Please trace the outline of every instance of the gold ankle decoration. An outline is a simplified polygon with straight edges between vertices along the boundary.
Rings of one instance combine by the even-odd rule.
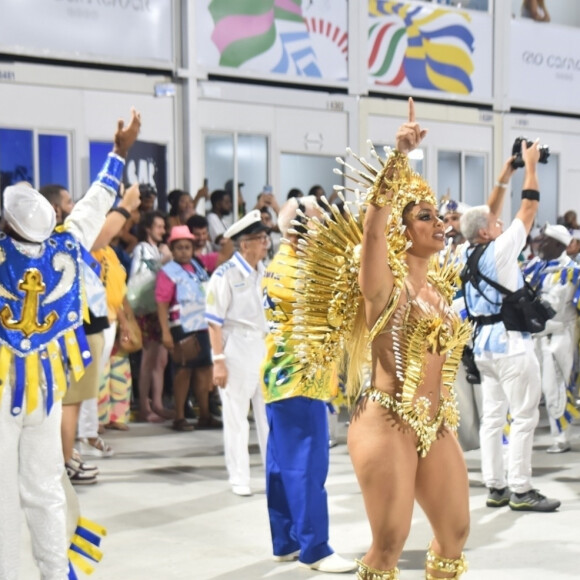
[[[358,566],[356,574],[356,580],[399,580],[399,569],[396,567],[389,570],[380,570],[369,567],[363,562],[359,560],[355,560]]]
[[[447,574],[452,574],[454,575],[443,579],[444,580],[455,580],[460,578],[463,573],[467,572],[468,568],[468,564],[464,553],[457,559],[451,559],[440,556],[434,552],[430,545],[429,547],[426,559],[426,580],[441,580],[440,577],[433,576],[429,571],[429,569]]]

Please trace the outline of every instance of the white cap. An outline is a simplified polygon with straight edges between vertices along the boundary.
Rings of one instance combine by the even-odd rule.
[[[471,206],[462,202],[449,199],[446,200],[442,201],[439,210],[439,215],[444,215],[448,213],[457,213],[462,214],[466,212]]]
[[[566,227],[562,225],[556,225],[546,224],[544,231],[544,235],[554,239],[566,246],[568,246],[573,237]]]
[[[269,229],[262,221],[260,210],[254,209],[248,213],[228,228],[223,235],[226,238],[236,239],[243,235],[253,235]]]
[[[53,208],[46,198],[37,191],[24,185],[15,185],[6,187],[3,193],[4,205],[4,218],[10,227],[25,240],[38,243],[43,242],[51,235],[56,225],[56,216]]]

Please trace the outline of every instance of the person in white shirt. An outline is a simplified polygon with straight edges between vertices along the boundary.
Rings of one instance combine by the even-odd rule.
[[[480,431],[482,476],[488,490],[487,507],[499,507],[509,505],[512,510],[547,512],[557,510],[561,501],[547,498],[534,489],[531,480],[531,463],[534,431],[539,419],[538,407],[541,395],[539,364],[535,356],[531,335],[527,332],[507,330],[499,313],[504,295],[480,278],[478,288],[468,281],[464,288],[466,305],[471,318],[478,317],[475,330],[474,351],[477,366],[481,374],[483,399],[483,414]],[[536,168],[539,158],[539,140],[528,148],[524,139],[522,143],[522,156],[526,166],[520,207],[512,223],[503,233],[500,219],[503,197],[494,205],[476,206],[465,212],[460,221],[461,231],[471,245],[466,254],[468,259],[478,245],[487,244],[476,266],[479,272],[513,292],[523,286],[523,277],[518,264],[518,257],[534,222],[540,196]],[[507,464],[507,480],[504,465],[502,438],[508,410],[512,417]],[[501,191],[508,184],[499,182]]]
[[[129,280],[129,289],[136,280],[146,288],[146,293],[142,290],[136,301],[132,306],[143,337],[143,347],[139,375],[139,402],[141,418],[149,422],[160,422],[171,417],[171,413],[163,408],[163,399],[164,373],[168,358],[168,353],[161,341],[161,328],[159,324],[155,299],[155,278],[161,267],[172,259],[171,251],[163,241],[166,231],[164,214],[158,211],[152,211],[143,215],[139,228],[138,236],[140,241],[134,249]],[[145,278],[148,282],[144,283]]]
[[[239,249],[230,260],[218,267],[210,279],[207,292],[206,311],[212,349],[214,384],[220,388],[224,437],[225,460],[229,476],[229,482],[235,494],[245,496],[252,494],[250,483],[250,467],[248,446],[249,436],[248,410],[251,401],[262,460],[265,465],[265,458],[268,429],[260,378],[260,367],[265,354],[265,337],[268,331],[262,300],[261,284],[264,268],[262,261],[266,255],[268,247],[268,237],[258,209],[252,211],[232,225],[223,235],[238,244]]]
[[[206,215],[210,239],[214,251],[219,251],[220,247],[220,241],[231,222],[228,223],[228,217],[232,212],[233,204],[231,194],[223,190],[217,190],[212,193],[210,197],[212,208],[210,212]]]

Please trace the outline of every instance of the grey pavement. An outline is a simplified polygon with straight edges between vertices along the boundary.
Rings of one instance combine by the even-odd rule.
[[[302,569],[295,563],[276,563],[272,561],[263,472],[253,430],[251,436],[251,462],[253,497],[238,497],[230,491],[224,464],[221,431],[173,432],[167,425],[132,424],[129,433],[107,432],[105,437],[116,450],[115,456],[108,459],[89,459],[101,469],[98,485],[76,487],[84,516],[106,526],[108,533],[103,542],[104,558],[91,577],[95,580],[125,579],[186,580],[328,579],[353,578],[353,574],[329,575]],[[485,507],[486,489],[480,484],[479,451],[467,452],[466,457],[470,478],[471,532],[466,548],[470,569],[464,578],[471,580],[559,580],[580,578],[580,425],[573,426],[572,452],[553,455],[545,453],[551,439],[544,420],[536,431],[533,465],[534,484],[543,494],[563,500],[559,512],[546,514],[512,512],[509,508],[491,509]],[[331,545],[340,555],[353,558],[362,556],[370,544],[370,533],[360,492],[345,445],[347,426],[343,416],[339,426],[339,444],[331,450],[330,473],[327,484],[329,500]],[[416,505],[410,534],[400,562],[402,580],[418,580],[424,578],[423,566],[426,547],[431,537],[430,528],[420,508]],[[40,577],[31,558],[29,540],[23,532],[21,579],[36,580]]]

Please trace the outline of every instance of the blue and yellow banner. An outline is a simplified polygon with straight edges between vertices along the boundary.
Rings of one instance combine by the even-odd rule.
[[[389,0],[369,0],[368,64],[370,84],[395,91],[399,88],[441,92],[459,95],[473,96],[475,88],[476,68],[480,66],[479,77],[488,76],[488,87],[482,96],[491,98],[491,49],[486,55],[483,49],[487,46],[491,47],[491,21],[488,15],[414,2],[397,2]]]

